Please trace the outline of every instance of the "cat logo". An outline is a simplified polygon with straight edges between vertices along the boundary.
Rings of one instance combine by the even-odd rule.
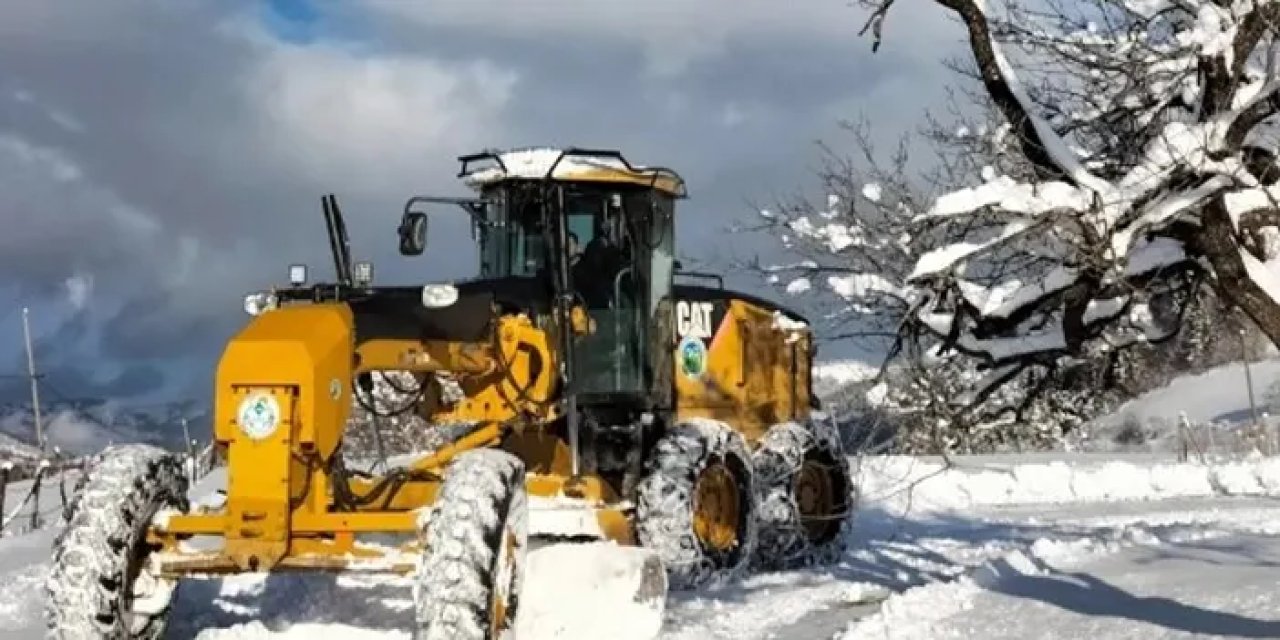
[[[709,338],[713,335],[713,322],[712,317],[714,306],[712,302],[697,302],[679,301],[676,306],[676,327],[678,334],[681,338],[688,337],[695,337],[704,339]]]

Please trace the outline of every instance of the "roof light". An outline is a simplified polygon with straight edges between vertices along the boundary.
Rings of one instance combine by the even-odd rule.
[[[367,287],[371,285],[373,281],[373,266],[371,262],[364,261],[355,263],[352,273],[353,284],[357,287]]]

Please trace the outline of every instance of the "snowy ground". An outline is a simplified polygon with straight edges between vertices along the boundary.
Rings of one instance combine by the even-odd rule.
[[[1205,630],[1254,637],[1280,637],[1271,619],[1280,601],[1280,571],[1273,571],[1280,555],[1280,458],[1205,467],[1149,456],[1074,456],[1056,464],[1041,456],[962,459],[956,469],[926,459],[880,458],[861,466],[866,496],[849,552],[839,565],[825,569],[758,575],[720,589],[670,595],[659,638],[677,639],[1035,637],[1067,638],[1180,637]],[[175,613],[172,638],[405,638],[411,592],[406,582],[379,577],[283,575],[185,582]],[[52,533],[44,532],[0,539],[0,639],[39,637],[40,586]],[[593,593],[569,580],[564,556],[547,555],[529,584],[548,602],[562,603],[559,614],[580,624],[604,621],[624,629],[643,616],[581,603]],[[607,637],[545,633],[530,637]]]

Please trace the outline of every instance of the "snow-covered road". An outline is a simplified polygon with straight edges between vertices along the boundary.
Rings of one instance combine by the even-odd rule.
[[[984,590],[973,597],[968,610],[942,620],[927,637],[1036,639],[1040,638],[1179,638],[1213,636],[1249,638],[1280,638],[1280,538],[1251,534],[1236,534],[1210,539],[1131,548],[1084,562],[1034,560],[987,583]]]
[[[1143,463],[1123,468],[1073,463],[1067,475],[1029,464],[1006,471],[1037,493],[1013,492],[990,471],[972,470],[920,484],[909,510],[902,493],[885,494],[899,476],[871,485],[850,549],[840,565],[826,569],[757,575],[721,589],[670,595],[660,637],[675,640],[788,638],[822,640],[829,638],[1160,638],[1212,632],[1246,637],[1280,637],[1280,552],[1280,507],[1264,464],[1214,471],[1165,468]],[[170,638],[405,638],[411,594],[406,582],[373,576],[272,575],[185,582],[175,609]],[[41,637],[41,588],[52,533],[46,532],[0,539],[0,640]],[[627,612],[572,606],[591,595],[555,577],[535,583],[565,603],[565,616],[613,618],[626,623]],[[1262,495],[1222,496],[1222,489],[1265,486]],[[1102,479],[1126,485],[1104,495],[1095,491]],[[1121,499],[1139,497],[1145,492],[1161,499]]]
[[[839,636],[847,640],[863,639],[984,638],[1087,638],[1094,640],[1129,638],[1243,637],[1280,637],[1280,502],[1267,498],[1195,498],[1148,502],[1066,505],[1052,509],[1020,507],[995,509],[973,516],[983,523],[970,531],[971,550],[980,548],[981,531],[996,532],[1000,541],[985,548],[997,551],[956,579],[916,585],[889,599],[879,611],[849,624]]]

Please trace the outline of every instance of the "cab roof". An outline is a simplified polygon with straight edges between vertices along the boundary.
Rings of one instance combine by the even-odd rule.
[[[687,191],[683,178],[674,171],[663,167],[648,167],[631,165],[618,151],[571,148],[533,147],[503,151],[490,150],[459,157],[462,167],[458,175],[471,187],[478,190],[507,180],[542,180],[548,178],[559,181],[573,181],[623,183],[653,188],[677,198],[687,197]],[[470,166],[486,161],[492,164],[477,168]]]

